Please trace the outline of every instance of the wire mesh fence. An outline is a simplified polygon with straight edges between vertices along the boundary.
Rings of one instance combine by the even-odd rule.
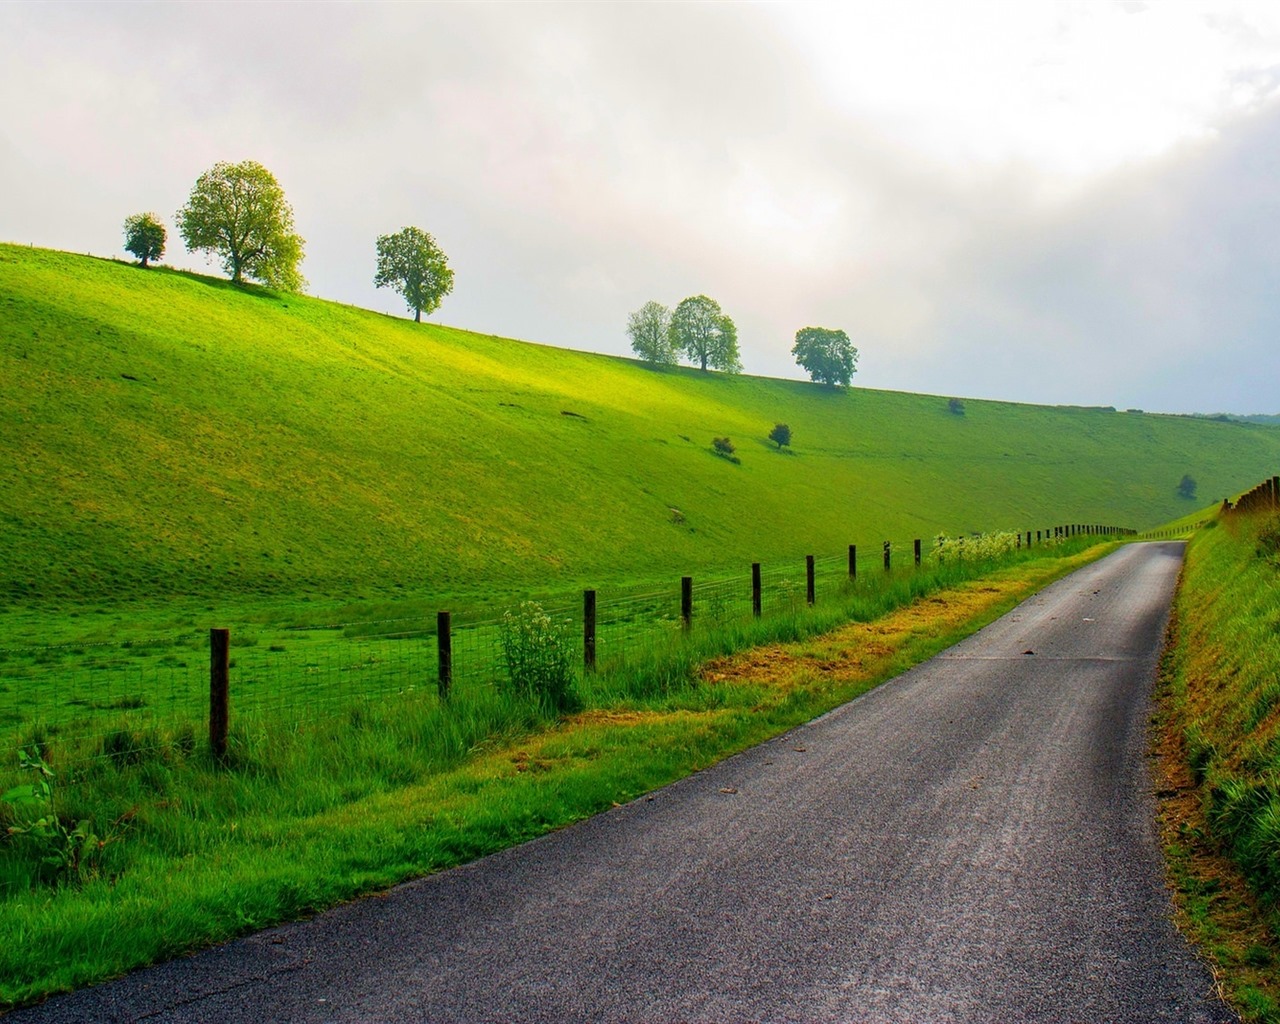
[[[0,760],[11,765],[19,748],[36,746],[67,766],[97,758],[126,758],[155,744],[202,744],[210,726],[211,679],[210,632],[193,630],[141,641],[0,649]],[[583,666],[589,641],[600,672],[649,659],[682,643],[693,632],[718,630],[750,619],[800,614],[811,604],[825,605],[853,592],[881,587],[925,561],[965,555],[931,542],[910,541],[831,554],[797,558],[702,575],[683,587],[681,581],[620,587],[596,593],[593,629],[588,627],[582,591],[543,598],[539,606],[571,636],[575,663]],[[226,664],[231,722],[294,728],[347,712],[355,703],[406,700],[430,704],[442,701],[440,638],[436,619],[415,617],[269,629],[232,627]],[[452,616],[449,633],[451,694],[501,685],[505,677],[502,616],[470,612]],[[1006,548],[1043,545],[1069,536],[1124,531],[1080,526],[1004,535]]]

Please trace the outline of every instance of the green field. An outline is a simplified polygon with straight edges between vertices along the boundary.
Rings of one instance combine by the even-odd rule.
[[[658,372],[637,363],[409,322],[310,298],[233,287],[221,280],[36,249],[0,245],[0,415],[7,457],[0,463],[1,644],[80,639],[83,626],[49,612],[116,613],[132,603],[158,608],[165,625],[254,618],[266,606],[312,601],[320,619],[379,617],[405,595],[431,603],[651,580],[844,550],[847,544],[1075,522],[1148,527],[1189,511],[1174,491],[1184,472],[1196,477],[1203,505],[1280,466],[1280,429],[1199,419],[967,400],[963,416],[950,413],[945,398],[678,370]],[[794,448],[779,452],[764,438],[778,420],[793,427]],[[728,436],[738,445],[739,465],[712,454],[712,436]]]

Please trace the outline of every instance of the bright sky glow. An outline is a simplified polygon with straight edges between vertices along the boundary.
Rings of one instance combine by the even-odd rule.
[[[785,31],[811,57],[835,104],[942,163],[960,166],[1023,162],[1045,173],[1073,177],[1101,174],[1128,162],[1157,157],[1180,142],[1205,138],[1226,115],[1254,110],[1278,94],[1275,65],[1280,62],[1280,6],[1170,3],[932,3],[894,4],[796,4],[771,9]]]

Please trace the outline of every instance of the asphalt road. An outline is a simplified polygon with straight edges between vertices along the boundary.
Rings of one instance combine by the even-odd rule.
[[[1211,978],[1173,926],[1153,823],[1154,801],[1145,757],[1150,688],[1181,555],[1181,544],[1132,545],[1054,585],[965,642],[823,718],[634,803],[525,845],[339,909],[14,1014],[11,1021],[519,1021],[1216,1022],[1236,1019],[1211,995]]]

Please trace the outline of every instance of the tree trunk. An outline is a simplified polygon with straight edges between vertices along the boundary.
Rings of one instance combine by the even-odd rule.
[[[421,318],[420,315],[420,308],[415,308],[415,323],[420,323]]]

